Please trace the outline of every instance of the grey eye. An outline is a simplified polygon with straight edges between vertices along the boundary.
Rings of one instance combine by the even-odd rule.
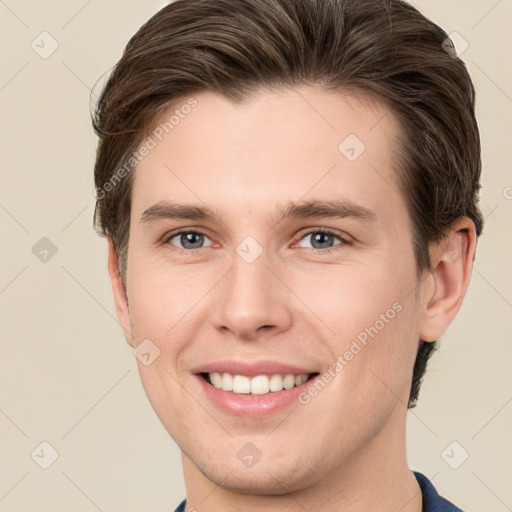
[[[184,232],[178,233],[170,238],[169,241],[171,244],[179,247],[185,249],[196,249],[204,247],[205,240],[209,238],[201,233],[193,231]],[[178,241],[176,244],[176,240]]]
[[[302,238],[301,242],[309,239],[310,245],[305,247],[316,249],[327,249],[337,245],[342,242],[340,237],[332,233],[320,231],[311,231]],[[335,243],[335,239],[341,240],[339,243]],[[303,245],[300,246],[304,247]]]

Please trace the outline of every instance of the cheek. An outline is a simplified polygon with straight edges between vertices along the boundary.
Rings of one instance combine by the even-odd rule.
[[[350,262],[337,265],[326,265],[324,269],[319,266],[316,270],[302,273],[287,273],[286,280],[291,283],[295,293],[308,307],[314,314],[319,324],[323,322],[330,328],[335,344],[356,338],[361,334],[360,338],[364,340],[366,333],[375,326],[379,332],[389,330],[390,325],[400,323],[395,320],[401,316],[405,316],[401,312],[407,303],[414,299],[415,275],[415,267],[408,261],[403,261],[398,258],[391,258],[387,255],[379,254],[373,260],[364,264],[357,262]]]
[[[134,254],[129,263],[128,273],[129,277],[128,296],[132,326],[135,330],[134,335],[162,341],[171,339],[178,340],[182,338],[176,334],[182,332],[189,319],[193,317],[195,308],[208,293],[215,281],[215,276],[207,266],[172,266],[168,263],[159,261]]]
[[[335,404],[329,402],[329,407],[340,403],[351,404],[352,414],[371,415],[380,408],[384,413],[393,406],[399,396],[406,401],[407,388],[410,384],[412,369],[418,344],[419,309],[415,291],[417,284],[414,260],[411,254],[404,258],[399,255],[393,258],[378,257],[374,263],[359,267],[346,265],[315,274],[314,282],[309,276],[296,280],[297,285],[294,290],[314,313],[319,325],[326,324],[333,333],[325,338],[333,365],[342,356],[342,370],[338,364],[334,371],[341,376],[334,378],[331,397]]]
[[[188,394],[182,391],[187,384],[187,376],[181,365],[182,356],[193,343],[194,336],[197,331],[197,314],[201,300],[211,287],[208,277],[199,272],[193,271],[191,267],[173,267],[135,253],[129,260],[128,276],[129,274],[128,297],[133,337],[136,345],[148,339],[158,348],[158,356],[148,367],[137,359],[137,364],[143,388],[152,407],[162,423],[177,442],[183,442],[182,437],[191,430],[195,432],[201,431],[201,422],[207,421],[201,408],[195,409]],[[187,415],[182,412],[192,408],[195,413],[191,415]]]

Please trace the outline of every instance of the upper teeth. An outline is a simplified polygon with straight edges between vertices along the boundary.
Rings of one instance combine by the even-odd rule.
[[[260,395],[292,388],[306,382],[310,374],[305,374],[297,375],[289,374],[283,375],[279,374],[269,375],[259,375],[251,378],[243,375],[235,375],[228,373],[213,372],[208,374],[209,380],[216,388],[240,394],[253,394]]]

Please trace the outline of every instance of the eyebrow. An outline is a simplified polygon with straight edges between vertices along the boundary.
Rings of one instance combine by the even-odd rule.
[[[142,223],[149,223],[160,220],[184,219],[195,220],[210,220],[218,216],[209,208],[183,204],[174,203],[167,201],[162,201],[148,208],[142,213],[140,221]]]
[[[291,202],[278,206],[278,222],[288,219],[329,218],[352,218],[372,222],[377,221],[377,215],[370,209],[346,199],[331,201],[323,201],[319,200]],[[150,223],[161,220],[185,219],[190,220],[215,220],[223,217],[208,207],[175,203],[168,201],[162,201],[148,208],[142,213],[140,223]]]
[[[377,221],[377,215],[371,210],[363,206],[346,199],[341,199],[332,201],[322,201],[318,200],[308,201],[301,201],[287,204],[278,208],[279,216],[279,222],[288,218],[306,219],[304,218],[344,218],[348,217],[373,222]]]

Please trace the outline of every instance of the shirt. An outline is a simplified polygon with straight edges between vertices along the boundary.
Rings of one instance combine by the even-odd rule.
[[[463,511],[450,502],[439,495],[433,485],[427,477],[420,473],[413,471],[416,478],[421,489],[422,495],[422,512],[461,512]],[[175,511],[176,512],[185,512],[186,500],[183,500]]]

